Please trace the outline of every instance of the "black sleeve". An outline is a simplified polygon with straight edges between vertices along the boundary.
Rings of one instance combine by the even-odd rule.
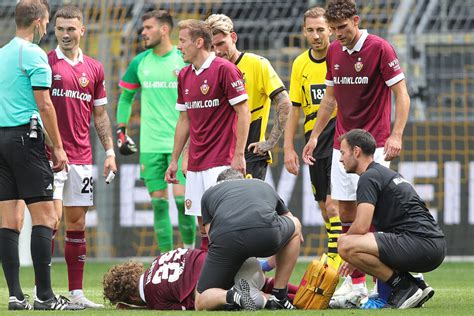
[[[369,203],[375,206],[377,202],[379,194],[382,189],[382,178],[380,173],[374,170],[369,170],[360,176],[357,188],[357,204],[364,203]]]
[[[35,90],[48,90],[51,88],[47,87],[35,86],[32,86],[32,89]]]
[[[275,209],[278,215],[282,215],[289,212],[289,210],[288,208],[282,199],[278,197],[278,199],[277,204]]]

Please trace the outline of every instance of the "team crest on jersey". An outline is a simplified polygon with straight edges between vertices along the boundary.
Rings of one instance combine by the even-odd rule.
[[[90,81],[87,78],[85,73],[82,73],[82,76],[77,80],[79,80],[79,84],[84,88],[88,85]]]
[[[179,66],[177,64],[173,72],[176,77],[178,77],[180,70]]]
[[[356,71],[359,72],[361,71],[363,67],[363,63],[361,62],[361,58],[359,57],[357,62],[354,66]]]
[[[191,209],[192,203],[193,202],[189,199],[186,199],[185,204],[186,209],[189,209],[187,210]]]
[[[209,91],[209,87],[210,88],[208,84],[207,85],[207,81],[206,79],[202,85],[201,85],[200,89],[202,93],[202,94],[206,95]]]

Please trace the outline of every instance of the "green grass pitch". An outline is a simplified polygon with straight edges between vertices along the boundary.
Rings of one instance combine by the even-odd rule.
[[[474,263],[445,263],[434,272],[425,274],[425,278],[436,291],[435,295],[423,308],[400,311],[394,310],[379,310],[375,311],[357,310],[293,311],[277,311],[282,315],[289,313],[296,315],[300,314],[313,315],[364,315],[368,314],[431,315],[441,316],[446,315],[474,315]],[[100,263],[90,262],[86,264],[85,283],[85,293],[92,300],[96,302],[103,302],[101,284],[102,276],[113,263]],[[106,315],[130,315],[132,311],[118,311],[108,304],[104,310],[87,310],[76,312],[44,312],[36,311],[12,312],[12,314],[57,314]],[[67,294],[67,277],[65,264],[54,262],[52,268],[53,287],[56,294]],[[24,292],[31,295],[33,287],[33,268],[21,268],[21,281]],[[0,281],[0,315],[7,315],[8,292],[4,277]],[[239,314],[239,312],[198,312],[188,311],[184,312],[174,311],[158,312],[162,315],[175,315],[183,313],[187,315],[199,315],[208,314],[217,315],[221,314],[232,315]],[[304,273],[307,263],[302,262],[297,264],[291,280],[294,283],[298,283]],[[157,313],[156,311],[133,311],[133,314],[148,314]],[[265,311],[257,311],[257,315],[271,315],[275,312]]]

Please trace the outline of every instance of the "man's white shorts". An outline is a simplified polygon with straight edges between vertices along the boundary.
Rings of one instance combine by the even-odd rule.
[[[185,215],[201,216],[201,199],[205,191],[213,185],[216,184],[217,176],[223,171],[231,167],[229,166],[218,166],[202,171],[187,171],[186,178],[185,205]]]
[[[63,206],[93,206],[93,179],[92,174],[93,170],[92,165],[68,165],[67,171],[63,170],[54,174],[54,187],[53,199],[59,200],[63,200]]]
[[[359,176],[356,174],[350,174],[346,173],[343,165],[340,161],[341,154],[339,150],[333,149],[332,161],[331,170],[331,198],[335,200],[344,201],[356,201],[356,193]],[[377,148],[374,154],[374,161],[389,168],[390,165],[390,161],[384,161],[385,156],[383,153],[384,148],[382,146],[381,148]]]

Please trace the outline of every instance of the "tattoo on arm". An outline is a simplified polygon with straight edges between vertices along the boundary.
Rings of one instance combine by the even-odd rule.
[[[95,114],[94,117],[94,123],[96,130],[98,136],[105,150],[113,148],[113,141],[110,121],[107,112],[104,108],[104,111],[99,114]]]
[[[272,104],[275,104],[276,112],[274,116],[274,124],[269,136],[268,141],[273,144],[276,144],[283,133],[285,128],[288,117],[291,107],[291,102],[288,93],[284,90],[275,95],[272,100]]]

